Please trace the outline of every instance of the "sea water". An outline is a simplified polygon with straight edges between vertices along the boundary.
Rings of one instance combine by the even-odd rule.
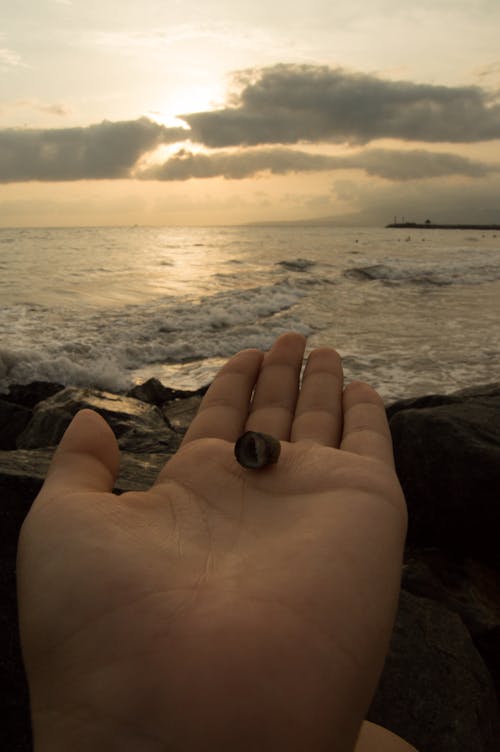
[[[268,349],[278,334],[294,330],[307,335],[307,352],[319,346],[333,346],[341,353],[347,380],[358,379],[371,383],[387,401],[407,396],[450,391],[500,379],[500,233],[472,231],[318,227],[291,225],[205,228],[141,228],[0,229],[0,392],[5,392],[10,384],[41,380],[120,391],[153,376],[172,387],[192,389],[209,383],[222,363],[238,350],[249,347]]]

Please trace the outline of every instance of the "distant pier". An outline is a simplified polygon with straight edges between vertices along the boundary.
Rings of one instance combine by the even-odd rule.
[[[500,225],[484,224],[436,224],[428,222],[423,223],[404,222],[400,223],[393,223],[386,225],[386,228],[411,229],[435,229],[468,230],[487,231],[500,231]]]

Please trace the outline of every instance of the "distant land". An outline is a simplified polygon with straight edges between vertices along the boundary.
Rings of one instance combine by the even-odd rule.
[[[466,230],[493,230],[500,231],[500,225],[486,224],[435,224],[428,221],[424,223],[405,222],[399,223],[393,223],[386,225],[386,228],[411,229],[443,229]]]

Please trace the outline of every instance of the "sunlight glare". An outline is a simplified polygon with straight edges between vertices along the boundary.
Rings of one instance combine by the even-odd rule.
[[[159,123],[168,127],[183,127],[187,129],[187,124],[182,118],[182,114],[188,114],[213,110],[223,106],[223,96],[224,92],[218,84],[214,83],[214,85],[191,85],[187,87],[177,88],[172,91],[167,102],[157,109],[150,112],[151,116]]]

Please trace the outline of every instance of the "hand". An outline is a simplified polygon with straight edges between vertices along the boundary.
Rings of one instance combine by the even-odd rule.
[[[77,415],[60,443],[43,487],[22,527],[18,553],[18,584],[21,639],[30,692],[36,750],[197,750],[237,751],[352,750],[381,671],[395,615],[406,526],[406,506],[394,470],[390,435],[381,398],[366,384],[352,383],[343,391],[341,359],[331,348],[312,351],[299,389],[299,378],[305,343],[299,334],[281,336],[265,356],[257,350],[244,350],[229,360],[214,380],[180,448],[149,491],[111,494],[120,459],[115,437],[103,419],[87,409]],[[260,470],[245,470],[234,459],[234,442],[246,429],[270,433],[283,441],[279,463]]]

